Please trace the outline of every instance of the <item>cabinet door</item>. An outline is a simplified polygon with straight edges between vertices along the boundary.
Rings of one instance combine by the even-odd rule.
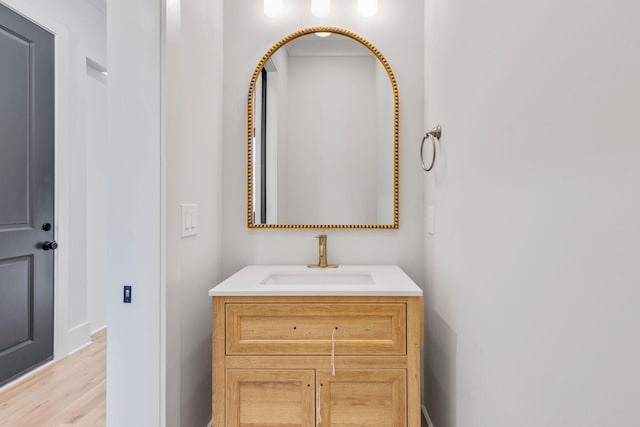
[[[314,393],[315,389],[314,370],[282,370],[260,369],[227,369],[226,374],[226,426],[231,427],[249,426],[254,427],[313,427],[315,423]]]
[[[316,382],[319,417],[317,421],[317,426],[330,427],[403,427],[407,425],[406,406],[406,369],[376,369],[374,370],[336,370],[336,376],[332,376],[331,371],[318,371]]]

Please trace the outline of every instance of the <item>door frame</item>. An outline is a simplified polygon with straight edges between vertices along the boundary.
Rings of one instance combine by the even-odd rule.
[[[71,84],[69,74],[62,72],[70,62],[70,32],[66,26],[39,10],[39,6],[18,0],[0,0],[1,4],[50,32],[54,35],[54,46],[55,52],[54,65],[55,114],[54,159],[54,233],[56,241],[60,244],[54,255],[54,323],[53,328],[54,338],[53,361],[57,360],[67,355],[74,349],[70,348],[68,324],[69,275],[69,252],[68,247],[65,243],[69,241],[69,230],[70,204],[68,165],[69,159],[69,137],[71,125],[70,114],[70,98]]]

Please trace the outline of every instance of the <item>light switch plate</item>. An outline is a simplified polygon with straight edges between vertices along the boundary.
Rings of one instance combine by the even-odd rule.
[[[181,236],[184,237],[192,236],[197,234],[198,216],[198,206],[195,204],[181,204]]]

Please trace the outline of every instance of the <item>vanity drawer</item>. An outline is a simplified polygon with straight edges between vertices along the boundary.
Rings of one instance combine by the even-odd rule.
[[[332,335],[335,340],[335,355],[367,354],[390,355],[406,355],[406,303],[303,303],[295,304],[273,303],[258,304],[230,303],[226,305],[226,353],[230,355],[255,354],[330,354],[332,350]]]

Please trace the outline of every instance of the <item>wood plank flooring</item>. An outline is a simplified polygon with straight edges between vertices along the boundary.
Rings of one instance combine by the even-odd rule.
[[[106,415],[106,328],[91,336],[93,344],[47,367],[21,383],[0,393],[0,427],[104,427]]]

